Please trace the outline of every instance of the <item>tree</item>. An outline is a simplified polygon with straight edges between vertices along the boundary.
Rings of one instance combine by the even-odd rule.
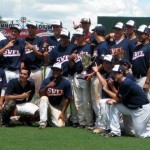
[[[0,23],[5,23],[7,22],[3,20],[1,16],[0,17]]]

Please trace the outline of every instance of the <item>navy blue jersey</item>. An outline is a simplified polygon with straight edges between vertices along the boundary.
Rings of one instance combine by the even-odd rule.
[[[48,96],[50,104],[52,104],[54,106],[59,106],[63,100],[63,98],[70,100],[71,100],[72,96],[71,85],[69,81],[63,77],[60,78],[55,80],[57,81],[55,81],[56,85],[52,88],[48,88],[46,92],[46,96]],[[53,77],[49,77],[45,79],[44,79],[40,88],[40,90],[44,89],[50,82],[54,80],[54,78]]]
[[[97,56],[96,61],[98,65],[102,63],[102,56],[107,55],[109,52],[109,47],[107,42],[105,41],[101,41],[103,42],[98,43],[94,51],[94,52]]]
[[[134,50],[131,50],[130,43],[129,39],[124,38],[122,41],[117,44],[116,45],[116,41],[115,40],[112,44],[111,42],[110,49],[110,53],[113,54],[113,52],[116,50],[114,49],[123,48],[125,56],[125,59],[128,59],[130,62],[132,57],[132,51]]]
[[[148,67],[149,69],[150,59],[150,45],[149,43],[145,45],[141,45],[143,44],[136,46],[136,47],[133,54],[132,61],[132,69],[133,75],[136,77],[145,76],[147,75]]]
[[[133,73],[132,75],[129,71],[126,75],[127,78],[135,82],[136,82],[136,80],[134,76],[133,77]]]
[[[142,106],[143,105],[148,104],[149,102],[145,93],[142,89],[141,87],[131,80],[127,78],[125,78],[123,82],[120,83],[118,92],[117,96],[121,99],[121,101],[127,108],[132,109],[136,109]]]
[[[49,54],[49,59],[51,64],[57,63],[61,63],[62,65],[63,72],[63,76],[67,76],[69,73],[69,60],[68,58],[71,53],[74,46],[75,45],[69,44],[68,46],[64,47],[63,47],[60,45],[56,46]]]
[[[75,65],[74,68],[75,72],[80,73],[83,71],[82,59],[82,55],[88,55],[88,53],[91,57],[93,52],[92,51],[92,46],[90,44],[86,44],[83,46],[76,46],[72,51],[72,52],[77,51],[76,54],[77,52],[77,58],[73,61],[75,61]]]
[[[48,43],[48,52],[49,52],[55,47],[60,44],[60,40],[59,42],[55,37],[56,36],[50,36],[46,38],[45,42]]]
[[[7,86],[7,88],[5,94],[6,95],[12,95],[23,94],[25,92],[31,91],[30,94],[29,98],[28,99],[18,100],[14,101],[18,104],[23,103],[31,101],[33,96],[35,92],[35,85],[33,81],[31,81],[27,80],[27,84],[23,87],[21,85],[19,81],[19,78],[15,78],[15,79],[10,80]]]
[[[7,84],[5,72],[4,70],[0,68],[0,92],[1,94],[1,90],[2,88],[7,86]]]
[[[1,58],[1,62],[4,64],[1,64],[2,68],[7,69],[13,71],[17,70],[18,68],[19,70],[21,60],[24,53],[24,49],[23,40],[21,39],[16,39],[15,43],[13,44],[15,45],[5,50],[5,52],[4,52],[2,57]],[[0,41],[0,49],[7,45],[10,41],[7,39],[3,39],[5,40]]]
[[[34,50],[26,49],[25,48],[25,53],[22,59],[22,60],[26,61],[29,65],[31,70],[41,69],[40,68],[43,62],[43,59],[38,57],[33,51]],[[35,47],[36,49],[37,50],[42,52],[43,43],[43,39],[40,37],[36,37],[33,39],[31,39],[27,37],[26,39],[25,37],[25,41],[29,43]]]

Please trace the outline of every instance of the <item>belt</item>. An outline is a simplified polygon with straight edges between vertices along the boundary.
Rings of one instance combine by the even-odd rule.
[[[135,78],[141,78],[147,76],[145,74],[143,75],[134,75]]]

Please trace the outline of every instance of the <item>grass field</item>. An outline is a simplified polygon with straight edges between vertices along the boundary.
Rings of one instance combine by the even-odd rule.
[[[122,136],[123,137],[102,137],[98,135],[93,134],[89,131],[85,129],[77,129],[70,127],[61,128],[57,128],[49,127],[43,130],[44,129],[38,129],[38,127],[28,127],[18,126],[16,127],[4,128],[0,127],[0,150],[99,150],[97,149],[104,150],[149,150],[150,148],[150,139],[143,139],[139,138]]]

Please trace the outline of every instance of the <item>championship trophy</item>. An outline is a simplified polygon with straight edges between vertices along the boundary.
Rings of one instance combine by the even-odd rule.
[[[81,57],[82,57],[82,61],[83,71],[82,70],[80,78],[85,79],[85,78],[87,74],[87,69],[91,63],[91,55],[89,54],[82,54]]]

